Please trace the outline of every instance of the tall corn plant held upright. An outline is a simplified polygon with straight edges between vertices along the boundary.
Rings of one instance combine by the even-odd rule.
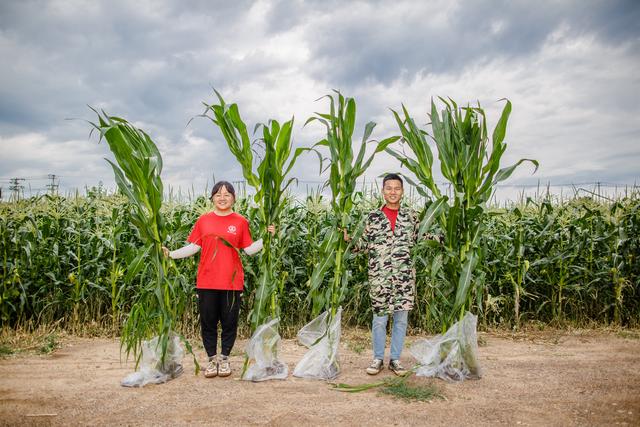
[[[176,324],[176,320],[184,309],[185,297],[178,285],[182,277],[169,277],[167,273],[172,263],[162,255],[162,245],[167,235],[167,227],[160,211],[163,198],[163,186],[160,176],[162,169],[162,158],[155,144],[145,132],[136,128],[123,119],[95,111],[98,116],[98,124],[91,123],[100,133],[100,140],[106,140],[115,158],[116,163],[106,159],[112,167],[119,190],[126,196],[129,202],[131,220],[144,245],[135,258],[130,260],[125,280],[130,280],[139,273],[154,278],[141,288],[126,320],[122,332],[121,343],[126,349],[127,356],[133,351],[136,361],[140,362],[142,341],[157,335],[161,353],[161,362],[164,362]],[[189,342],[183,339],[188,351],[193,354]],[[199,365],[193,357],[197,370]]]
[[[315,267],[309,280],[310,292],[309,297],[313,305],[312,313],[314,317],[325,308],[329,310],[332,319],[341,303],[348,281],[348,273],[346,265],[350,247],[343,239],[343,229],[351,228],[350,213],[354,204],[353,198],[356,191],[357,179],[367,170],[375,155],[400,138],[396,136],[377,141],[369,140],[377,123],[370,122],[366,124],[358,153],[354,156],[352,140],[356,121],[356,103],[354,99],[345,97],[336,90],[334,95],[325,95],[330,100],[329,113],[317,113],[308,119],[305,125],[314,121],[321,123],[326,128],[326,137],[314,146],[329,148],[329,178],[325,185],[331,189],[331,206],[334,216],[332,227],[325,236],[320,246],[320,261]],[[334,271],[329,286],[323,289],[323,278],[332,267]],[[374,143],[374,151],[366,158],[366,151],[368,143]]]
[[[479,107],[459,107],[454,101],[441,99],[445,106],[440,116],[435,103],[431,102],[431,123],[433,136],[418,128],[406,108],[402,107],[404,118],[392,111],[402,135],[402,139],[412,153],[413,158],[392,149],[387,150],[414,174],[420,183],[430,191],[431,195],[418,187],[423,195],[432,200],[421,224],[419,234],[427,230],[433,221],[437,221],[445,234],[445,249],[441,279],[448,285],[443,294],[448,295],[449,312],[443,320],[443,330],[447,329],[471,307],[474,285],[479,299],[482,293],[482,277],[473,273],[482,255],[480,237],[484,227],[485,209],[497,183],[507,179],[519,165],[526,161],[533,163],[537,171],[538,161],[529,159],[521,159],[510,167],[500,168],[500,160],[507,147],[504,141],[507,123],[512,107],[508,99],[493,133],[490,148],[484,109]],[[450,184],[452,192],[451,204],[435,182],[433,171],[434,167],[433,156],[427,137],[431,137],[436,146],[442,174]]]
[[[264,243],[259,264],[260,273],[253,305],[250,315],[251,331],[254,332],[268,317],[275,318],[280,317],[280,306],[278,300],[279,280],[279,261],[282,257],[286,242],[280,241],[278,235],[274,236],[265,231],[267,226],[273,224],[279,230],[280,216],[287,205],[286,192],[289,186],[296,179],[287,177],[298,156],[308,149],[302,148],[292,149],[292,136],[293,118],[280,125],[278,121],[272,119],[266,124],[258,124],[255,129],[262,128],[262,137],[259,141],[263,146],[262,158],[254,172],[253,144],[251,143],[246,126],[241,117],[237,104],[227,104],[219,93],[215,90],[219,103],[206,106],[205,116],[219,127],[231,152],[241,165],[244,178],[256,191],[254,198],[259,213],[258,217]]]

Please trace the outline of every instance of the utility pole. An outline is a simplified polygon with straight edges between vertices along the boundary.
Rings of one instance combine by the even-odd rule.
[[[48,179],[50,180],[50,184],[46,184],[48,185],[46,186],[48,190],[50,195],[54,195],[57,194],[57,190],[60,184],[56,183],[56,181],[57,176],[55,174],[48,174]]]
[[[13,192],[11,198],[15,201],[19,200],[21,194],[23,191],[24,187],[25,186],[20,184],[20,181],[25,181],[25,178],[14,178],[10,179],[10,185],[9,190]]]

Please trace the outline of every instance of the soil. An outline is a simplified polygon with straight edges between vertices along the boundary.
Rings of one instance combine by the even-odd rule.
[[[164,384],[135,388],[123,388],[119,382],[134,369],[131,362],[121,363],[118,339],[64,337],[59,349],[48,355],[18,355],[0,359],[0,425],[336,425],[628,425],[640,425],[640,334],[599,331],[546,331],[533,333],[480,333],[479,357],[483,372],[483,379],[454,383],[425,378],[413,379],[412,383],[435,384],[446,399],[437,399],[427,402],[410,402],[372,390],[359,393],[343,393],[333,390],[323,381],[301,379],[290,376],[287,380],[252,383],[238,380],[245,341],[239,340],[231,357],[234,370],[232,377],[206,379],[202,374],[194,376],[194,365],[190,355],[184,358],[185,372],[179,377]],[[342,372],[337,381],[354,385],[373,381],[364,371],[371,358],[367,331],[343,332],[340,354]],[[281,356],[291,372],[306,350],[291,340],[282,340]],[[405,365],[412,365],[413,360],[406,348],[402,358]],[[205,360],[203,349],[197,345],[195,351],[199,360]],[[385,369],[375,380],[394,375]],[[419,337],[407,337],[408,344]]]

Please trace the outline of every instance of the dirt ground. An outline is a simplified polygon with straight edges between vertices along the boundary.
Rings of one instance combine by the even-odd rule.
[[[133,371],[132,363],[121,363],[118,340],[112,339],[65,337],[60,348],[48,355],[18,355],[0,359],[0,425],[368,425],[640,425],[640,334],[596,331],[547,331],[526,334],[480,333],[480,359],[484,378],[456,384],[430,379],[417,380],[437,385],[446,399],[427,402],[408,402],[373,390],[352,394],[334,391],[323,381],[305,380],[289,376],[288,380],[253,383],[238,380],[245,341],[238,341],[232,356],[234,371],[232,377],[207,379],[193,374],[193,360],[185,356],[185,374],[163,385],[150,385],[143,388],[127,388],[120,386],[120,380]],[[338,381],[351,384],[372,382],[362,369],[370,362],[368,334],[364,331],[345,331],[342,338],[340,354],[342,371]],[[282,342],[282,358],[288,365],[291,372],[306,350],[290,339]],[[403,362],[410,366],[413,361],[405,346]],[[205,359],[201,346],[197,346],[196,353],[200,361]],[[392,375],[387,369],[379,377]],[[408,345],[418,337],[408,337]]]

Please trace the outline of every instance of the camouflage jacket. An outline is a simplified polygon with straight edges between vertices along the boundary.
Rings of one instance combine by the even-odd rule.
[[[415,270],[411,254],[412,249],[416,241],[418,225],[417,215],[409,209],[402,207],[398,213],[394,231],[392,231],[390,223],[383,211],[379,209],[369,213],[366,219],[364,231],[361,239],[357,242],[356,251],[363,251],[368,254],[368,272],[371,298],[373,311],[377,316],[401,310],[411,310],[414,304],[415,284]]]

